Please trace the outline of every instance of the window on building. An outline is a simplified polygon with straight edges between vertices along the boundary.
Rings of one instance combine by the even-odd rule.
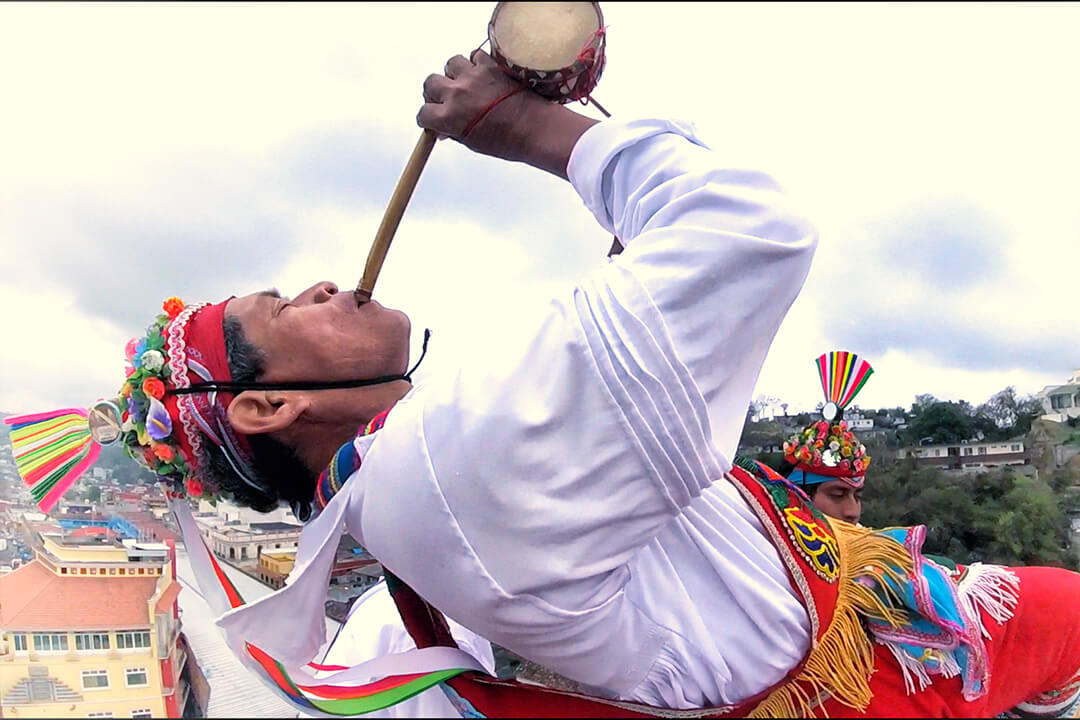
[[[75,635],[75,645],[77,650],[82,651],[107,650],[111,647],[108,633],[80,633]]]
[[[117,639],[117,649],[137,649],[150,647],[150,635],[148,631],[118,631],[116,635]]]
[[[973,449],[970,447],[965,447],[964,450],[964,455],[973,455]]]
[[[147,671],[145,667],[139,667],[137,668],[128,668],[125,670],[126,686],[131,687],[144,686],[148,684]]]
[[[14,648],[16,652],[23,652],[28,650],[27,638],[25,634],[15,634],[13,636]]]
[[[68,650],[68,639],[66,634],[58,633],[33,633],[33,640],[34,650],[41,652],[62,652]]]
[[[1018,444],[1012,444],[1011,447],[1011,451],[1014,452],[1020,452],[1022,447]]]
[[[151,709],[138,709],[136,710],[132,710],[130,716],[132,718],[153,718]]]
[[[100,711],[98,712],[92,712],[87,714],[87,718],[110,718],[114,716],[112,711]]]
[[[1051,395],[1050,397],[1052,409],[1057,410],[1066,409],[1072,407],[1071,396],[1064,394],[1060,395]]]
[[[986,455],[987,453],[987,448],[984,446],[980,446],[978,449],[978,454],[981,455]]]
[[[98,670],[84,670],[81,672],[82,684],[84,690],[108,689],[110,685],[109,680],[108,671],[104,669]]]

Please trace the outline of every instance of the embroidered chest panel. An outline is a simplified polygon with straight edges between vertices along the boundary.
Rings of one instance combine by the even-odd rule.
[[[797,552],[805,563],[823,580],[834,584],[840,576],[839,549],[837,540],[824,515],[812,505],[804,492],[767,467],[760,466],[760,472],[752,474],[746,473],[763,491],[772,511],[787,537],[792,549]]]

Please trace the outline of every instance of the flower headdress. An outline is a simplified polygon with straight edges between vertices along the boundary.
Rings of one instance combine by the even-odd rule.
[[[873,372],[869,363],[846,351],[834,351],[818,356],[816,362],[826,402],[822,410],[823,419],[810,424],[799,433],[792,435],[783,445],[785,458],[797,467],[789,478],[798,486],[813,485],[833,479],[841,479],[856,488],[862,487],[866,471],[872,461],[865,447],[855,436],[843,419],[843,411],[853,400]]]
[[[263,489],[252,469],[251,452],[245,436],[234,433],[225,416],[231,394],[217,391],[183,394],[194,383],[231,380],[225,355],[223,329],[225,301],[213,306],[205,303],[186,305],[177,297],[168,298],[144,337],[130,340],[126,347],[127,376],[116,399],[98,401],[88,410],[74,408],[4,419],[12,427],[11,438],[17,468],[42,511],[47,512],[84,471],[95,462],[103,445],[121,441],[128,455],[163,479],[168,494],[211,499],[220,491],[204,471],[203,434],[222,449],[231,466],[244,481],[258,489]]]

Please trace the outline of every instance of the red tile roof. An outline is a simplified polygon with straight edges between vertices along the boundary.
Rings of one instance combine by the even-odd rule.
[[[7,630],[98,630],[148,627],[149,623],[148,603],[155,591],[157,579],[152,577],[72,577],[58,576],[36,560],[0,578],[0,626]]]
[[[112,538],[116,538],[116,533],[112,530],[106,527],[92,526],[86,527],[78,528],[70,532],[70,536],[75,537],[84,537],[103,536]]]
[[[170,585],[161,596],[155,606],[155,613],[164,613],[171,612],[172,607],[181,589],[181,584],[173,580]]]

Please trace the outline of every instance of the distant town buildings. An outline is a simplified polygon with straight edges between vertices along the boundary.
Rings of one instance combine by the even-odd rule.
[[[258,559],[258,576],[261,581],[272,588],[278,589],[284,587],[285,579],[294,567],[295,561],[295,553],[263,553]]]
[[[201,713],[190,693],[189,662],[193,664],[181,635],[177,602],[180,586],[175,577],[175,545],[126,540],[118,541],[100,533],[66,533],[56,525],[25,523],[34,556],[31,561],[0,578],[0,711],[4,717],[199,717]],[[44,525],[45,532],[36,532],[34,528]]]
[[[215,507],[209,503],[200,503],[199,512],[195,514],[195,520],[210,551],[220,558],[242,565],[248,565],[253,569],[258,566],[260,557],[265,553],[272,554],[295,553],[302,528],[291,512],[284,508],[266,514],[240,507],[221,500]]]

